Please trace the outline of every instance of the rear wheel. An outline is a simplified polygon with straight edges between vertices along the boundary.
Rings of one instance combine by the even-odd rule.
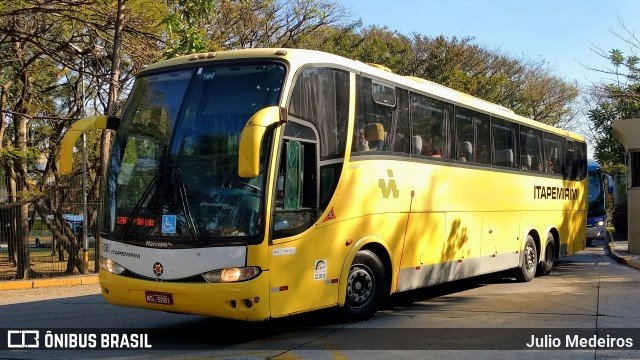
[[[547,237],[547,241],[545,247],[545,252],[544,250],[545,256],[543,262],[539,264],[538,271],[539,275],[547,275],[551,273],[555,262],[555,240],[553,234],[549,233]]]
[[[345,305],[340,309],[344,318],[349,321],[358,321],[365,320],[373,316],[378,309],[382,304],[386,295],[387,283],[383,264],[375,254],[367,250],[363,250],[358,252],[350,268],[346,286],[346,294]]]
[[[531,235],[528,235],[523,251],[522,260],[522,264],[520,268],[516,269],[515,275],[517,280],[521,282],[528,282],[532,280],[535,276],[536,271],[537,267],[538,257],[534,239]]]

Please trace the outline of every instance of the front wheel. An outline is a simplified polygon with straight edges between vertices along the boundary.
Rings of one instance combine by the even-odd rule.
[[[521,282],[528,282],[532,280],[535,276],[537,265],[538,260],[537,249],[535,245],[535,241],[531,235],[528,235],[523,252],[522,258],[522,262],[521,267],[517,269],[515,275],[517,280]]]
[[[365,320],[373,316],[382,304],[386,295],[387,287],[387,281],[383,265],[379,258],[369,250],[364,250],[357,253],[350,268],[346,284],[346,294],[345,305],[340,310],[344,319],[348,321],[358,321]]]

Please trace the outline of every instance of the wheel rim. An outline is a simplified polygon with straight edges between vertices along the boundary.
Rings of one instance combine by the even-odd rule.
[[[532,246],[527,246],[525,249],[525,255],[526,269],[529,273],[535,270],[535,265],[536,267],[535,260],[536,262],[535,255],[535,250]]]
[[[374,279],[371,274],[371,270],[367,267],[362,265],[358,265],[351,268],[347,282],[347,300],[349,304],[355,307],[361,306],[367,303],[371,297],[374,291]]]

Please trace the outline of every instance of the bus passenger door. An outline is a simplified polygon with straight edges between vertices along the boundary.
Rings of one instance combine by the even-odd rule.
[[[289,140],[285,138],[276,186],[276,206],[273,214],[273,237],[270,249],[270,300],[272,317],[279,317],[298,312],[335,305],[337,301],[337,282],[333,283],[331,279],[337,279],[342,266],[329,259],[331,238],[326,229],[317,229],[314,225],[319,215],[317,189],[318,170],[316,154],[317,150],[316,144],[310,142]]]

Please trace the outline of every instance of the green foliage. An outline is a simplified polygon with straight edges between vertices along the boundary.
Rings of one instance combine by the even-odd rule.
[[[627,172],[627,167],[622,163],[606,162],[608,163],[602,163],[601,167],[602,165],[603,172],[612,176],[619,175],[625,175]]]
[[[2,148],[2,156],[15,161],[22,161],[35,164],[35,162],[39,159],[40,155],[40,151],[36,148],[31,147],[23,150],[14,147],[10,145]]]
[[[619,119],[626,118],[625,105],[626,101],[619,99],[613,99],[609,101],[602,102],[599,106],[588,111],[588,118],[590,119],[592,128],[598,136],[595,138],[594,157],[600,164],[624,164],[625,150],[621,143],[613,136],[611,124],[614,120]]]
[[[462,38],[438,36],[433,38],[418,34],[407,36],[383,27],[373,27],[363,28],[361,21],[341,26],[336,26],[319,29],[317,35],[305,39],[304,47],[327,51],[367,63],[377,63],[388,67],[398,74],[423,78],[507,107],[519,114],[554,126],[567,127],[576,116],[572,106],[579,93],[578,86],[554,76],[546,64],[516,59],[484,48],[474,43],[473,38],[467,37]]]
[[[214,2],[210,0],[167,0],[167,4],[169,11],[160,23],[167,30],[167,47],[165,51],[165,58],[171,58],[180,55],[206,51],[206,33],[203,25],[208,16],[212,14],[214,10]]]
[[[626,57],[619,49],[612,49],[609,55],[609,59],[615,68],[618,79],[618,84],[600,85],[597,89],[599,96],[596,105],[587,111],[592,130],[596,133],[594,155],[595,159],[602,164],[616,164],[622,166],[625,162],[625,150],[621,143],[612,134],[612,122],[619,119],[628,119],[637,117],[640,112],[640,83],[637,76],[638,72],[637,66],[638,62],[638,57],[634,55]],[[621,67],[625,67],[627,72],[621,72]]]

